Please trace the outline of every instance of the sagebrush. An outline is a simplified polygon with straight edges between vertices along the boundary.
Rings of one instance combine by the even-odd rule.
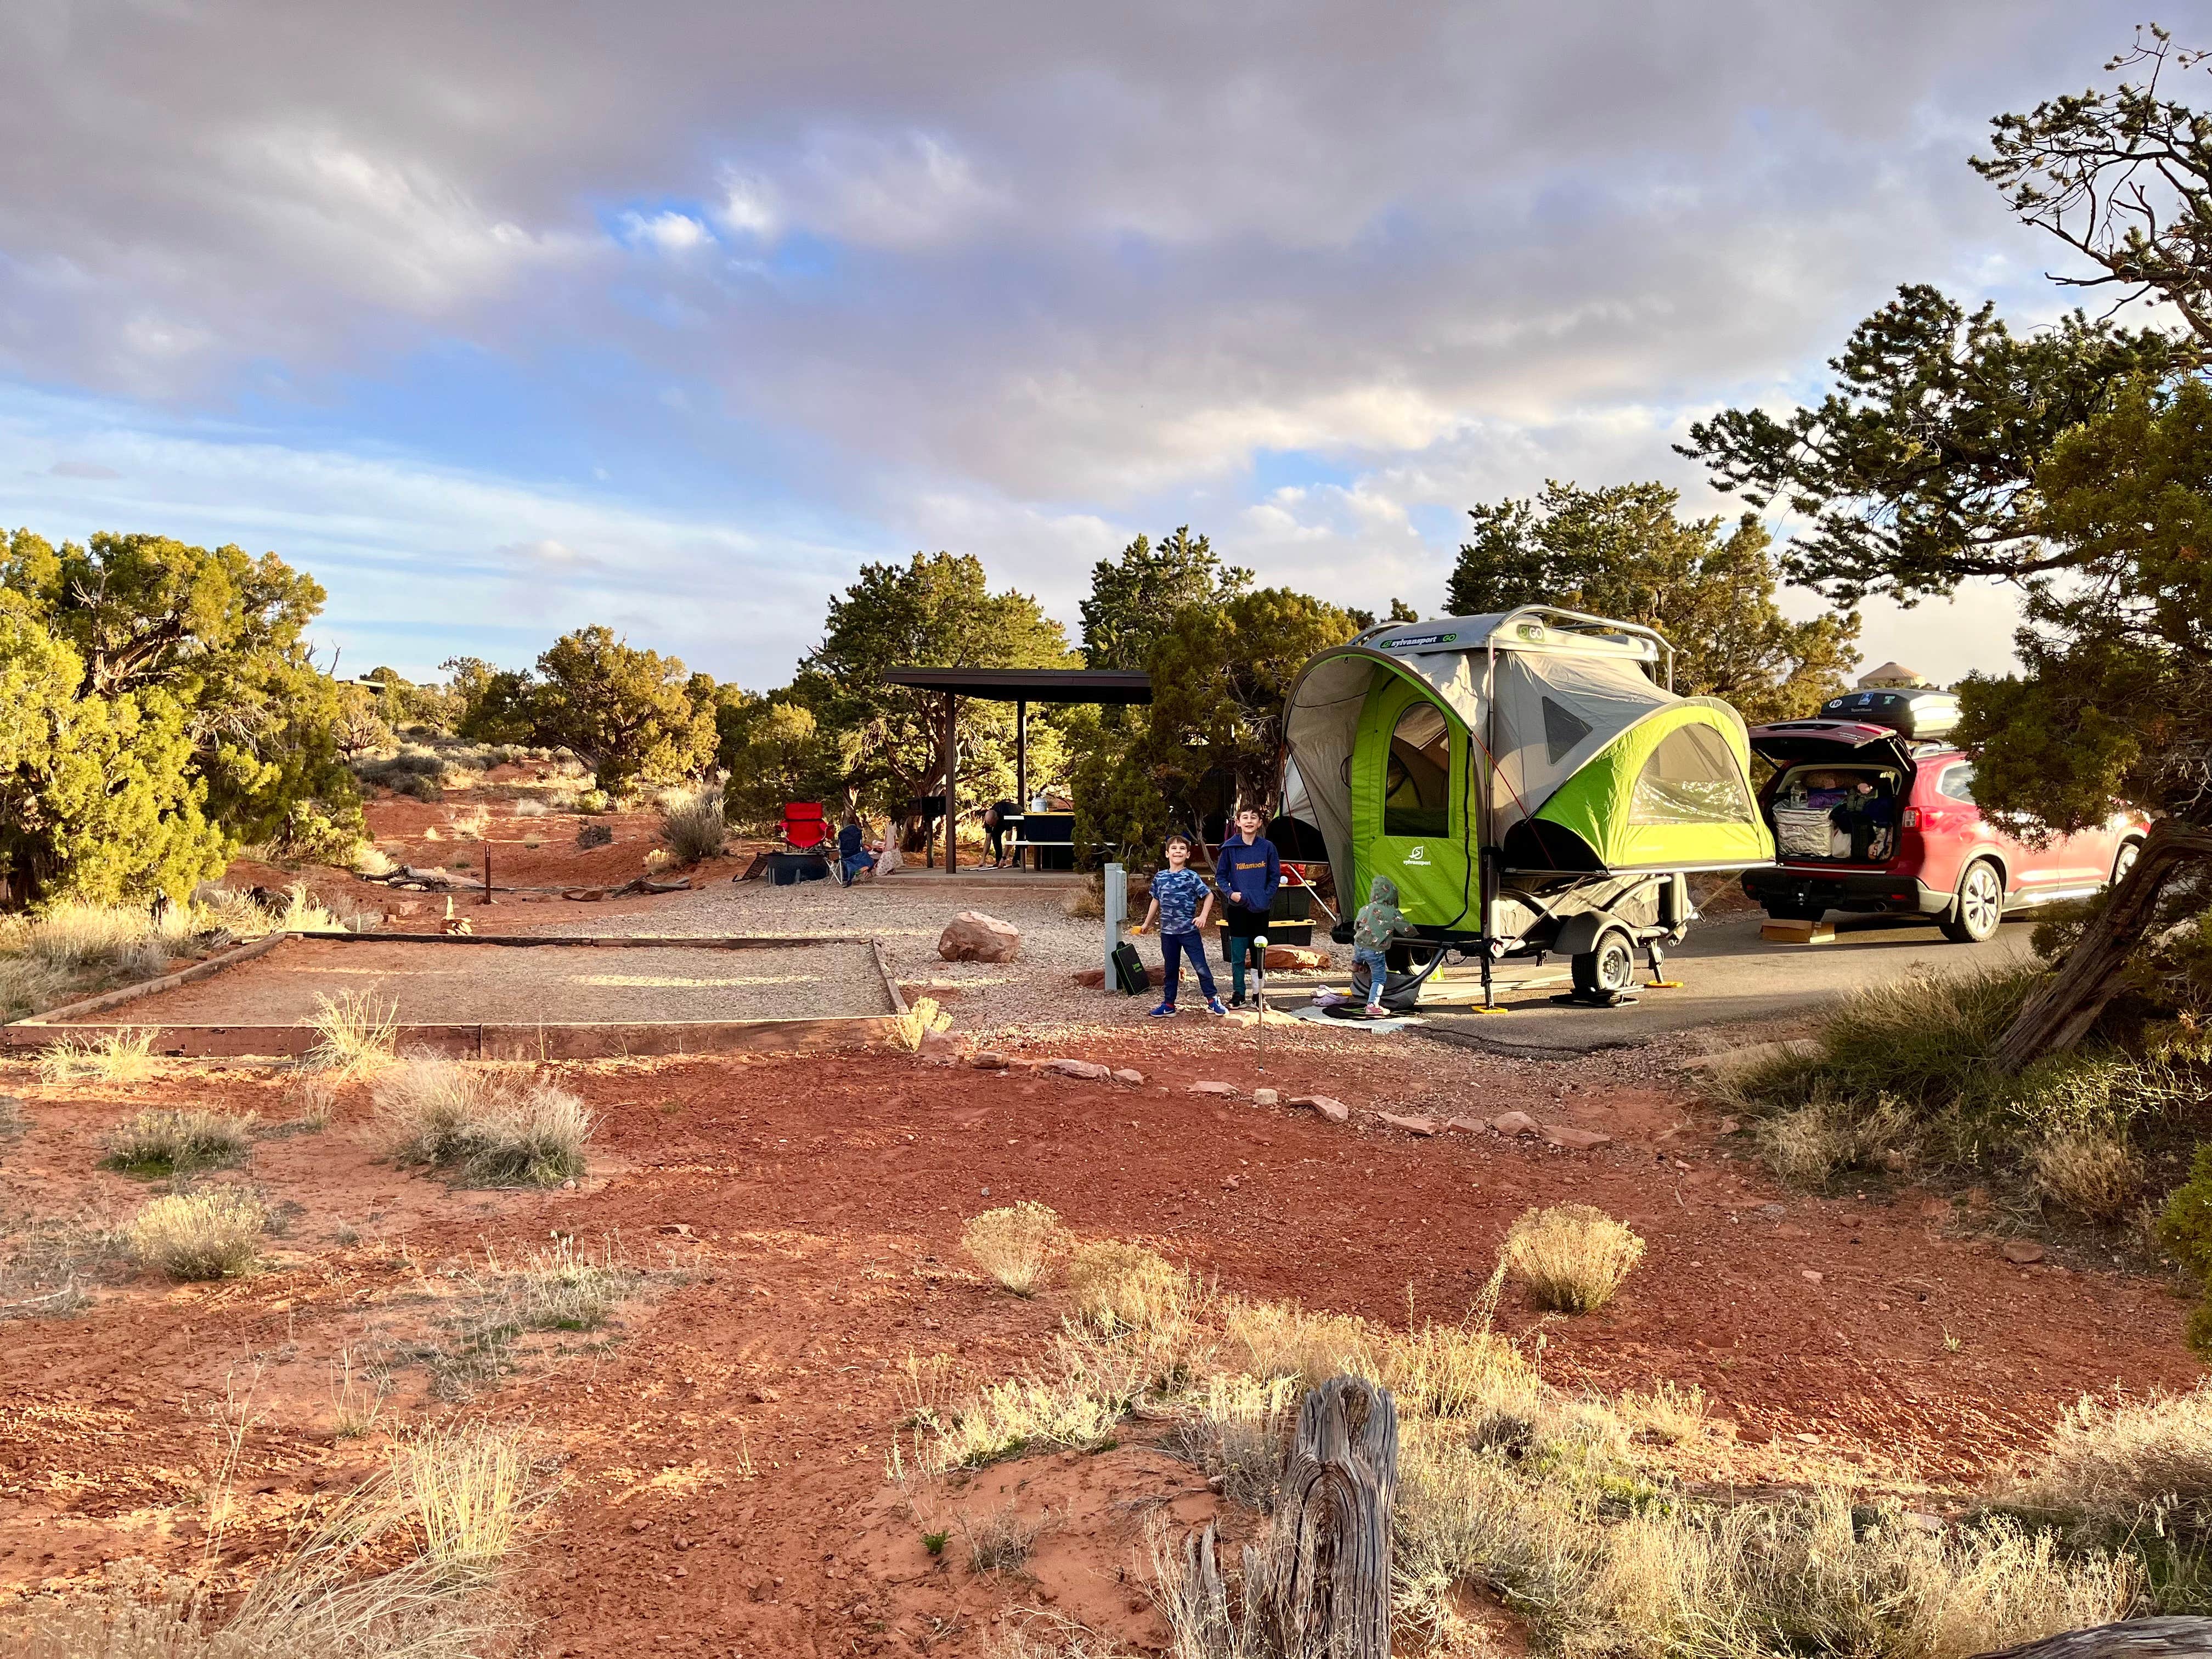
[[[592,1116],[578,1097],[527,1068],[458,1061],[434,1055],[409,1055],[380,1076],[372,1095],[376,1126],[388,1152],[399,1161],[448,1169],[467,1182],[487,1185],[557,1185],[585,1173],[585,1150],[593,1132]]]

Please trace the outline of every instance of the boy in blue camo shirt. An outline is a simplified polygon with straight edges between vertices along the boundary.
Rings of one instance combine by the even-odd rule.
[[[1150,884],[1150,903],[1144,921],[1132,931],[1140,936],[1158,919],[1164,960],[1164,998],[1151,1017],[1170,1017],[1176,1013],[1181,957],[1187,954],[1196,973],[1210,1012],[1225,1014],[1205,957],[1202,933],[1211,913],[1213,896],[1204,878],[1187,868],[1191,845],[1184,836],[1172,836],[1164,845],[1169,867],[1154,875]]]

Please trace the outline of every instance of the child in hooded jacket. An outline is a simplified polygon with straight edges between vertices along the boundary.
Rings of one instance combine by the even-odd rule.
[[[1397,907],[1399,891],[1391,878],[1378,875],[1372,879],[1369,902],[1356,913],[1353,927],[1355,969],[1363,965],[1369,973],[1368,997],[1364,1012],[1369,1018],[1383,1018],[1386,1012],[1381,1002],[1387,978],[1386,951],[1396,939],[1419,937],[1418,931]]]

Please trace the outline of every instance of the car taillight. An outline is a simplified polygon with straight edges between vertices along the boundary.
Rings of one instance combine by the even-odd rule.
[[[1911,830],[1919,828],[1920,818],[1919,809],[1909,806],[1904,809],[1901,817],[1901,824],[1904,829]]]

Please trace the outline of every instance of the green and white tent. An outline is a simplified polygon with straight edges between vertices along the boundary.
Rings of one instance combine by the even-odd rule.
[[[1360,903],[1376,874],[1397,882],[1407,915],[1418,925],[1470,934],[1481,932],[1480,854],[1520,890],[1641,872],[1740,868],[1771,860],[1774,847],[1755,805],[1745,722],[1718,698],[1680,696],[1665,688],[1670,648],[1650,629],[1547,607],[1376,629],[1308,662],[1288,701],[1284,811],[1320,830],[1344,902]]]

